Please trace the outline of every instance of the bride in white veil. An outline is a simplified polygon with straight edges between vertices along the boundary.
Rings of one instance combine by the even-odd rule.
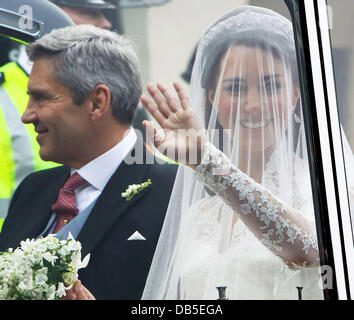
[[[191,100],[178,83],[174,84],[177,96],[165,84],[149,85],[148,90],[152,98],[143,95],[141,100],[165,132],[157,132],[150,121],[143,122],[148,132],[154,132],[154,143],[156,148],[174,160],[186,165],[179,168],[166,217],[143,294],[143,299],[218,299],[218,287],[226,286],[226,296],[230,299],[298,299],[298,290],[302,290],[302,299],[323,299],[317,240],[299,86],[292,25],[286,18],[270,10],[251,6],[243,6],[224,15],[209,28],[199,44],[191,80]]]

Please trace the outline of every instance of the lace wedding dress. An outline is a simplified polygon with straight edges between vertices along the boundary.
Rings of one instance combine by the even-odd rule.
[[[275,197],[271,192],[278,189],[275,162],[271,158],[268,162],[263,182],[267,189],[254,181],[231,164],[226,156],[211,144],[207,144],[202,163],[197,169],[197,177],[218,196],[208,196],[192,207],[189,215],[194,219],[192,226],[185,240],[188,245],[184,245],[187,249],[184,256],[179,286],[179,299],[218,299],[217,286],[227,286],[226,294],[229,299],[298,299],[298,287],[302,287],[302,299],[323,299],[323,292],[321,288],[317,241],[315,232],[313,212],[311,190],[297,190],[297,199],[291,205],[301,217],[289,217],[286,205]],[[297,175],[301,188],[307,184],[301,184],[301,179],[308,179],[305,168],[300,175],[302,158],[297,166]],[[233,223],[231,234],[220,232],[220,223]],[[302,229],[302,220],[309,221],[306,231]],[[285,259],[285,250],[290,251],[289,260]],[[299,258],[291,261],[291,257]],[[313,226],[309,230],[308,225]],[[298,225],[294,220],[299,221]]]

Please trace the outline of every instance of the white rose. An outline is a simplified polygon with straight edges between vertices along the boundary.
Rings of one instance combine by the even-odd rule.
[[[67,256],[70,251],[68,251],[68,250],[65,246],[61,248],[60,248],[58,252],[60,256],[65,257]]]
[[[48,279],[47,275],[43,273],[38,273],[35,277],[35,281],[36,285],[41,285],[46,283]]]

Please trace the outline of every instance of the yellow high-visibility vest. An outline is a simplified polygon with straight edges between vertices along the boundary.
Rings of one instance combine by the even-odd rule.
[[[0,83],[0,232],[3,221],[6,216],[11,197],[15,189],[25,176],[32,172],[60,165],[53,162],[43,161],[39,156],[39,145],[36,139],[37,134],[34,130],[34,126],[31,124],[26,125],[21,122],[21,117],[27,106],[29,97],[27,93],[28,75],[14,62],[12,62],[0,67],[2,83]]]

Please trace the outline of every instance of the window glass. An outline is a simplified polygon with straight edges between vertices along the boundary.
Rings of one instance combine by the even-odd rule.
[[[324,299],[321,274],[324,267],[320,265],[315,214],[314,209],[299,81],[290,13],[282,0],[222,0],[169,0],[164,5],[147,8],[121,8],[120,16],[125,34],[135,42],[140,62],[144,89],[149,82],[163,81],[169,85],[177,78],[191,97],[192,106],[207,130],[210,140],[224,155],[211,150],[216,158],[220,156],[227,165],[227,174],[222,170],[208,178],[208,167],[203,171],[204,183],[196,175],[181,171],[171,198],[171,205],[166,217],[165,230],[160,237],[162,253],[158,247],[150,273],[152,280],[158,274],[156,281],[148,281],[151,292],[161,294],[156,298],[185,299],[215,299],[225,297],[229,299]],[[351,77],[352,51],[350,44],[343,40],[333,41],[335,60],[340,109],[344,129],[350,145],[354,145],[354,132],[350,125],[352,100]],[[244,5],[258,6],[262,9],[245,8],[226,17],[227,12]],[[180,216],[169,225],[169,216]],[[167,259],[171,268],[160,268]],[[201,47],[195,57],[197,45]],[[222,21],[214,24],[222,16]],[[326,283],[331,287],[331,279]],[[347,26],[348,39],[350,30]]]
[[[348,0],[338,1],[328,0],[328,11],[330,26],[330,32],[333,60],[339,117],[343,130],[342,138],[345,157],[346,174],[351,212],[354,210],[354,172],[349,168],[353,168],[353,157],[352,152],[354,144],[354,128],[353,124],[354,118],[354,110],[353,106],[354,100],[354,41],[351,32],[351,25],[353,24],[354,8],[353,2]],[[353,218],[351,221],[353,227]]]
[[[122,15],[126,33],[137,41],[144,83],[163,81],[170,86],[174,80],[179,79],[190,94],[194,108],[207,128],[214,145],[221,149],[235,168],[246,174],[244,189],[239,186],[248,196],[241,196],[234,182],[228,194],[223,196],[212,190],[218,182],[208,188],[200,187],[191,174],[177,180],[175,189],[171,199],[175,213],[167,212],[165,231],[161,236],[163,252],[157,251],[150,273],[158,276],[147,284],[152,295],[147,294],[146,298],[216,299],[225,286],[227,299],[324,299],[323,295],[316,229],[299,82],[292,26],[288,9],[282,1],[242,1],[198,1],[180,0],[169,2],[163,6],[136,10],[123,9]],[[214,25],[204,37],[204,33],[213,23],[227,12],[242,5],[251,5],[276,10],[270,15],[251,10],[224,23]],[[168,225],[170,213],[183,217],[176,224]],[[191,62],[194,62],[193,81],[189,82]],[[199,42],[200,48],[195,60],[191,59]],[[158,269],[165,263],[171,263],[171,268]],[[240,35],[233,35],[234,30],[240,31]],[[285,16],[280,19],[277,14]]]

